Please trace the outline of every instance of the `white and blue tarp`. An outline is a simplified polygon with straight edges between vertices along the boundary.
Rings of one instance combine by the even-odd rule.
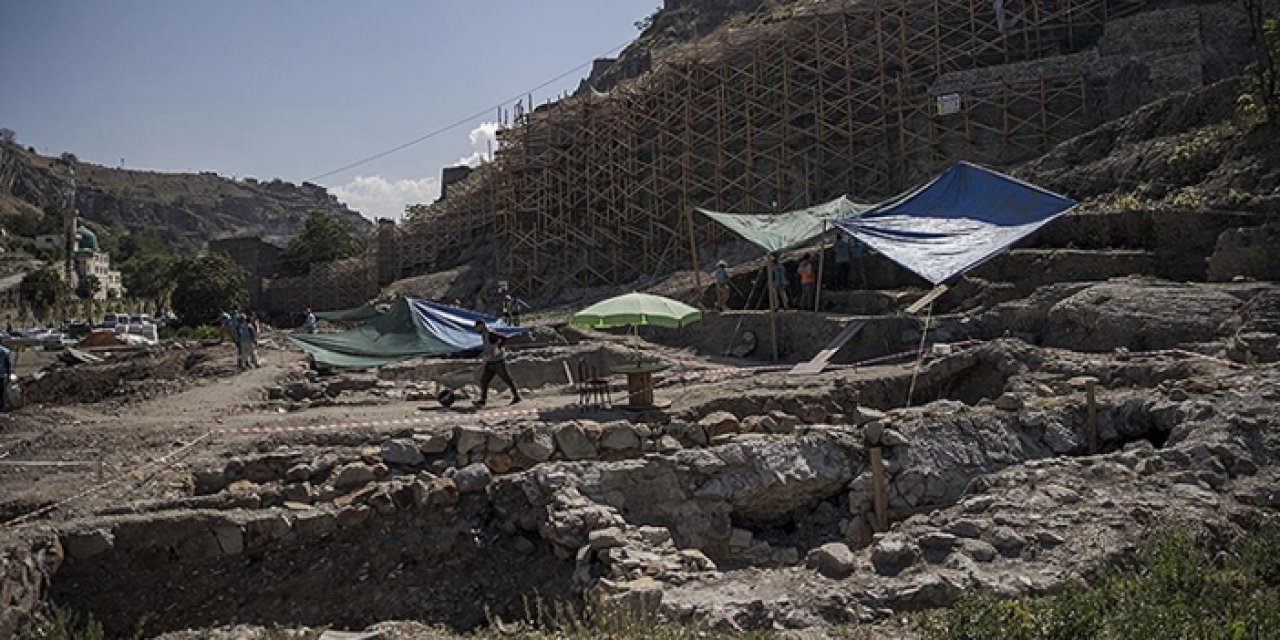
[[[413,357],[454,355],[479,350],[483,342],[474,327],[477,320],[483,320],[491,330],[509,336],[527,333],[529,328],[509,327],[497,317],[419,299],[405,298],[399,300],[385,312],[352,329],[336,333],[300,334],[287,334],[288,338],[314,358],[319,365],[349,368],[372,368]]]
[[[836,220],[834,224],[886,257],[936,285],[981,264],[1076,206],[1076,201],[994,171],[961,161],[924,186],[857,215]]]

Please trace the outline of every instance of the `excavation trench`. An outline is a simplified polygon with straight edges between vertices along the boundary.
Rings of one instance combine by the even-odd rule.
[[[579,602],[600,577],[622,582],[645,576],[678,581],[707,567],[681,551],[697,550],[720,570],[802,564],[810,549],[838,540],[855,549],[867,544],[873,500],[869,448],[878,446],[885,460],[888,508],[893,519],[954,504],[977,478],[1023,462],[1088,454],[1090,423],[1082,392],[1050,398],[1007,411],[984,402],[1019,381],[1013,365],[976,356],[929,369],[916,381],[922,398],[952,398],[888,413],[871,425],[855,426],[859,405],[892,408],[888,400],[906,391],[899,379],[811,394],[755,395],[711,402],[669,425],[527,424],[510,431],[463,430],[395,440],[436,453],[388,465],[364,483],[325,494],[349,468],[363,465],[356,449],[340,455],[317,447],[318,459],[286,451],[247,457],[195,475],[196,493],[209,497],[256,491],[257,501],[223,509],[170,509],[141,514],[96,517],[66,525],[58,532],[66,558],[51,576],[49,600],[70,610],[92,612],[115,635],[131,634],[141,620],[147,633],[239,623],[331,626],[357,629],[386,619],[412,619],[469,629],[486,622],[486,609],[507,619],[523,616],[531,600]],[[1098,450],[1105,453],[1129,446],[1163,446],[1178,426],[1213,413],[1208,403],[1167,401],[1141,389],[1102,392],[1096,408]],[[750,419],[773,410],[806,417],[780,432],[741,432]],[[739,427],[721,436],[710,436],[712,410],[739,413]],[[501,467],[549,438],[552,459]],[[656,442],[678,436],[684,448],[659,452]],[[297,494],[303,465],[315,490]],[[380,451],[385,461],[396,449],[388,440]],[[590,445],[590,457],[574,448]]]
[[[484,623],[486,609],[505,617],[523,613],[523,598],[537,593],[550,600],[571,600],[572,563],[559,558],[537,538],[496,531],[483,496],[466,496],[453,510],[381,512],[367,508],[301,514],[267,511],[237,514],[192,512],[124,518],[83,525],[62,535],[68,557],[52,581],[51,601],[70,610],[92,612],[112,635],[128,635],[141,627],[146,634],[231,623],[331,626],[356,629],[387,619],[420,619],[467,629]]]

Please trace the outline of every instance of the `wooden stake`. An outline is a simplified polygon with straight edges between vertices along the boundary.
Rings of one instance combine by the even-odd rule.
[[[1091,380],[1087,383],[1086,391],[1087,399],[1087,411],[1088,439],[1089,453],[1093,455],[1098,453],[1098,430],[1097,417],[1096,394],[1096,383]]]
[[[870,448],[870,453],[873,477],[874,508],[878,526],[882,531],[888,529],[887,490],[885,472],[880,447]]]

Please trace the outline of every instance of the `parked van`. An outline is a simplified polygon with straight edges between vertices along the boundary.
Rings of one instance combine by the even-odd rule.
[[[105,315],[103,320],[102,327],[106,329],[114,329],[117,324],[127,323],[127,316],[123,316],[118,314],[111,313]]]

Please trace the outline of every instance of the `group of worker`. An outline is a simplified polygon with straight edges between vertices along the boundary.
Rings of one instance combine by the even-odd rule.
[[[842,290],[849,288],[852,263],[855,259],[861,261],[863,254],[862,245],[849,239],[843,234],[837,234],[833,247],[835,267],[834,288]],[[803,256],[797,271],[800,283],[801,295],[798,308],[804,310],[815,310],[818,275],[814,262],[814,254],[810,253]],[[771,285],[779,309],[790,309],[790,279],[786,266],[776,253],[770,253],[767,260]],[[719,311],[727,311],[731,287],[727,262],[720,259],[712,273],[716,288],[716,306]]]
[[[240,371],[245,371],[251,368],[259,368],[261,364],[257,349],[257,343],[261,333],[261,323],[256,313],[249,313],[237,312],[233,314],[225,312],[221,315],[220,322],[224,337],[233,341],[237,351],[237,366]]]

